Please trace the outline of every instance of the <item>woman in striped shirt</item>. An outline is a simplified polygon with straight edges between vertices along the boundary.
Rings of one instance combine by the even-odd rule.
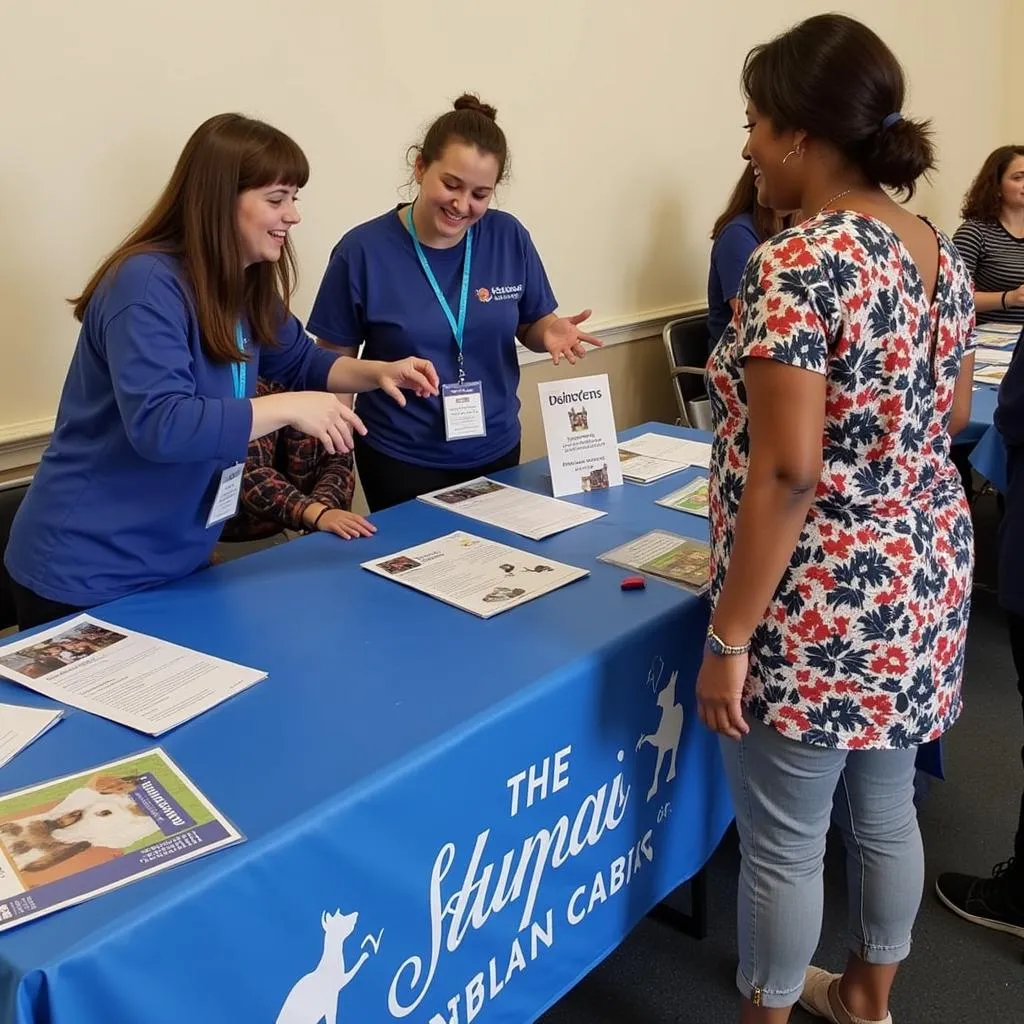
[[[964,221],[952,237],[973,279],[978,323],[1003,322],[1024,324],[1024,146],[1002,146],[990,154],[965,197],[961,213]]]

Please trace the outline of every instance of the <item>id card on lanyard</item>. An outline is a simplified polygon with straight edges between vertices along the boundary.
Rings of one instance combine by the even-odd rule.
[[[456,383],[442,385],[441,392],[446,437],[446,441],[485,436],[486,431],[481,381],[465,381],[463,342],[468,300],[474,227],[470,227],[466,235],[458,317],[457,319],[442,291],[419,240],[414,221],[414,203],[409,212],[409,230],[418,259],[426,277],[451,327],[458,350],[458,379]]]
[[[233,517],[237,512],[240,496],[244,466],[244,461],[223,470],[206,524],[207,528],[221,523]],[[247,364],[243,359],[231,364],[234,398],[245,399],[247,390]],[[235,333],[236,343],[240,353],[245,354],[245,338],[241,323],[237,323]]]

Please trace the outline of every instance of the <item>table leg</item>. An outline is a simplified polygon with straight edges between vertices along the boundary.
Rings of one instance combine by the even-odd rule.
[[[649,912],[648,916],[681,932],[695,939],[704,939],[707,934],[707,884],[706,871],[702,868],[696,875],[675,890],[663,901],[657,905]],[[685,901],[680,897],[688,891],[689,897],[689,910],[682,909],[679,904]]]

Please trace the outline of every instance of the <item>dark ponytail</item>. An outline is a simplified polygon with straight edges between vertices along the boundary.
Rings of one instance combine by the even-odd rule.
[[[918,179],[936,165],[929,122],[909,120],[901,115],[906,88],[902,66],[883,41],[862,23],[843,15],[827,14],[809,18],[771,41],[751,50],[745,61],[742,78],[744,90],[760,113],[770,118],[776,130],[801,129],[831,144],[874,183],[889,187],[905,197],[913,196]]]

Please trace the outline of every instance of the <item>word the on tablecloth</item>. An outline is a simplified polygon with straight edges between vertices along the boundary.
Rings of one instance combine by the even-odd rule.
[[[470,518],[514,532],[535,540],[539,540],[606,515],[606,513],[508,485],[480,476],[465,483],[431,492],[419,497],[423,502],[447,509]]]

